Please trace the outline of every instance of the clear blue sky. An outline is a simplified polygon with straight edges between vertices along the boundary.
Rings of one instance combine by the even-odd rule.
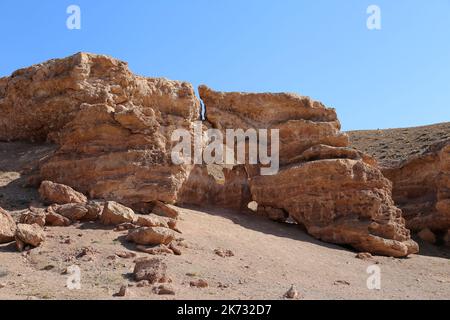
[[[0,0],[0,26],[2,33],[0,56],[0,76],[6,76],[16,69],[53,58],[67,56],[80,51],[107,54],[128,61],[132,70],[140,75],[190,81],[195,86],[204,83],[216,90],[231,91],[290,91],[309,96],[337,109],[344,130],[414,126],[450,120],[450,0],[219,0],[57,0],[24,1]],[[382,31],[369,31],[366,27],[366,9],[371,4],[379,5],[382,15]],[[81,30],[67,30],[66,25],[66,8],[73,3],[81,7]]]

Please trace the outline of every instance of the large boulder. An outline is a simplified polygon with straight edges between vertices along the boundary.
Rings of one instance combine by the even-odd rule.
[[[31,225],[27,224],[18,224],[15,237],[17,246],[20,251],[26,246],[29,245],[33,247],[38,247],[45,239],[45,233],[41,226],[34,224]]]
[[[311,235],[324,241],[340,244],[350,245],[359,250],[377,254],[401,257],[418,252],[418,245],[411,239],[400,211],[394,204],[391,195],[392,185],[382,174],[377,167],[377,163],[372,157],[348,147],[349,143],[347,135],[341,132],[335,110],[327,108],[322,104],[305,97],[293,94],[261,94],[216,92],[202,85],[199,89],[200,95],[205,104],[207,117],[212,126],[223,131],[227,129],[279,129],[279,155],[280,171],[273,175],[260,175],[259,165],[245,165],[252,199],[258,203],[258,213],[278,221],[283,221],[289,216],[304,226]],[[233,201],[245,200],[241,198]]]
[[[62,204],[60,205],[71,203],[86,203],[88,199],[84,195],[76,191],[70,187],[62,184],[54,183],[50,181],[43,181],[40,186],[39,191],[42,201],[48,204]]]
[[[10,214],[5,210],[1,208],[0,209],[0,244],[2,243],[6,243],[14,241],[14,237],[16,232],[16,224],[14,220]]]
[[[134,222],[137,218],[133,210],[132,209],[113,201],[109,201],[105,203],[101,216],[100,220],[103,224],[108,225],[117,225],[125,223],[130,223]]]

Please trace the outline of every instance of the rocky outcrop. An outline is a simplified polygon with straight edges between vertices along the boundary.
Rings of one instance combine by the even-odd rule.
[[[15,140],[50,141],[59,145],[59,149],[41,164],[40,170],[41,178],[70,186],[92,198],[103,198],[120,202],[129,205],[159,200],[170,203],[176,200],[178,191],[189,173],[189,166],[173,166],[170,155],[172,130],[183,128],[191,130],[193,121],[199,118],[199,102],[190,83],[140,77],[131,73],[125,63],[103,55],[80,53],[67,58],[54,60],[16,71],[11,77],[0,79],[0,140]]]
[[[397,206],[402,209],[407,227],[416,232],[425,231],[421,234],[428,234],[432,232],[443,236],[450,227],[450,122],[437,125],[413,128],[370,131],[356,131],[350,133],[352,145],[370,153],[379,160],[383,174],[393,183],[393,198]]]
[[[340,131],[340,125],[334,110],[308,98],[292,94],[268,94],[220,93],[203,86],[198,89],[205,104],[207,117],[213,127],[221,130],[240,128],[244,130],[251,129],[279,129],[280,145],[279,157],[281,166],[279,173],[275,175],[259,175],[259,170],[247,165],[248,183],[253,200],[261,207],[258,212],[279,221],[289,216],[304,226],[311,235],[328,242],[350,245],[357,249],[377,254],[402,257],[418,251],[418,245],[412,240],[399,210],[394,204],[391,197],[391,184],[376,167],[376,161],[369,156],[348,147],[348,137]]]

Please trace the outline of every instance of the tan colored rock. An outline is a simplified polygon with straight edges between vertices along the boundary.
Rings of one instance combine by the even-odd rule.
[[[70,187],[65,185],[54,183],[50,181],[43,181],[39,189],[39,191],[42,201],[48,204],[57,204],[80,203],[86,203],[88,199],[84,195],[74,190]]]
[[[6,243],[14,241],[14,237],[16,232],[16,224],[14,220],[10,214],[5,210],[1,208],[0,209],[0,244],[2,243]]]
[[[168,205],[160,201],[156,201],[152,204],[154,205],[152,211],[155,214],[163,217],[167,217],[173,219],[177,219],[179,216],[179,211],[174,206]]]
[[[169,282],[170,280],[167,275],[167,265],[159,259],[155,258],[150,259],[143,259],[136,262],[133,273],[134,280],[138,282],[143,281],[147,281],[151,284]]]
[[[86,215],[88,213],[88,209],[86,208],[85,204],[71,203],[70,204],[60,205],[56,205],[52,208],[55,212],[72,221],[79,221],[83,219]]]
[[[399,209],[395,207],[390,196],[391,184],[381,173],[378,169],[370,166],[361,161],[344,159],[308,162],[284,168],[276,176],[262,176],[254,177],[251,182],[251,190],[255,201],[264,206],[279,207],[288,212],[290,216],[300,224],[305,226],[310,234],[324,241],[341,244],[348,244],[359,250],[376,254],[399,257],[418,252],[418,246],[410,237],[410,232],[406,229]]]
[[[401,257],[418,252],[418,245],[411,239],[400,211],[393,203],[391,195],[392,186],[376,166],[377,162],[372,158],[358,151],[348,148],[349,143],[347,135],[341,132],[335,110],[327,108],[321,103],[293,94],[258,94],[234,92],[230,93],[216,92],[202,85],[199,92],[207,111],[207,119],[215,129],[279,129],[280,143],[279,155],[281,167],[278,174],[270,176],[261,176],[257,166],[246,165],[251,197],[258,205],[257,213],[282,222],[289,216],[300,224],[305,226],[308,232],[315,237],[328,242],[350,245],[359,250],[377,254]]]
[[[87,213],[86,214],[82,219],[82,220],[87,221],[95,221],[99,219],[100,218],[104,208],[102,203],[101,205],[100,203],[91,201],[86,204],[85,207],[87,209]]]
[[[23,244],[32,246],[33,247],[38,247],[45,239],[45,233],[43,229],[39,225],[35,224],[31,225],[25,224],[18,224],[16,232],[16,239],[18,246],[19,250],[23,248]]]
[[[160,244],[152,247],[148,247],[143,245],[137,245],[136,248],[139,251],[149,254],[154,255],[169,254],[173,254],[174,252],[164,244]]]
[[[300,297],[299,293],[293,284],[290,289],[285,293],[284,297],[288,299],[298,299]]]
[[[436,235],[429,229],[428,228],[421,230],[418,234],[418,235],[422,240],[427,242],[431,244],[435,244],[436,242]]]
[[[197,279],[199,280],[194,280],[190,282],[190,286],[192,287],[201,288],[207,288],[209,285],[207,281],[203,279]]]
[[[29,210],[28,211],[22,214],[19,219],[19,223],[24,224],[37,224],[42,227],[44,227],[46,223],[46,216],[45,211],[38,212],[34,212]]]
[[[50,206],[48,210],[47,208],[46,217],[46,225],[51,226],[68,226],[71,224],[71,220],[53,211],[53,210]]]
[[[105,203],[103,211],[100,220],[103,224],[108,225],[118,225],[124,223],[132,223],[137,219],[133,210],[116,202],[110,201]]]
[[[137,215],[136,225],[143,227],[158,227],[169,228],[168,219],[157,215],[151,214],[149,215]]]
[[[407,227],[416,233],[427,228],[434,232],[442,233],[450,227],[450,122],[435,125],[422,127],[369,131],[356,131],[350,133],[352,145],[368,153],[377,158],[384,175],[393,182],[393,198],[396,204],[403,212]]]
[[[146,245],[157,245],[162,244],[167,245],[175,239],[175,233],[171,230],[166,228],[156,227],[142,227],[137,229],[129,231],[129,233],[127,236],[127,240],[133,242],[137,244]]]

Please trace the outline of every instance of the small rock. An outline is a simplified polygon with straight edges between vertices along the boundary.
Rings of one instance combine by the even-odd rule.
[[[334,283],[334,285],[345,285],[349,286],[351,285],[350,282],[343,280],[336,280]]]
[[[147,280],[141,280],[143,281],[139,281],[136,286],[140,288],[142,287],[146,287],[150,286],[150,282]]]
[[[55,212],[72,221],[79,221],[83,219],[86,215],[88,212],[88,210],[84,204],[74,203],[69,203],[71,204],[57,205],[52,206],[52,210]]]
[[[47,210],[46,217],[46,225],[53,226],[69,226],[71,223],[71,221],[67,218],[53,211],[53,210],[50,206]]]
[[[167,276],[167,265],[159,259],[154,258],[152,259],[142,259],[136,262],[133,274],[135,281],[140,282],[140,281],[147,280],[150,284],[159,283],[163,283],[171,281]]]
[[[43,229],[39,225],[35,224],[31,225],[25,224],[18,224],[16,234],[16,243],[19,250],[23,250],[25,245],[29,245],[35,247],[39,246],[45,239],[45,233]]]
[[[153,288],[153,292],[159,295],[175,295],[175,292],[173,288],[169,286],[165,285],[160,285],[160,286]]]
[[[216,255],[217,255],[224,258],[227,257],[233,257],[234,255],[233,251],[229,250],[219,249],[215,249],[214,251]]]
[[[127,259],[134,258],[136,257],[136,253],[129,251],[119,251],[121,252],[116,252],[116,256],[121,257],[119,258]]]
[[[180,256],[178,255],[182,255],[182,253],[179,247],[174,244],[175,243],[170,243],[169,248],[174,254]]]
[[[298,299],[299,297],[299,293],[293,284],[290,289],[285,293],[284,297],[288,299]]]
[[[202,279],[197,279],[199,280],[191,281],[190,284],[191,287],[204,288],[208,287],[208,282],[206,280]]]
[[[19,219],[19,223],[24,224],[37,224],[42,227],[44,227],[46,222],[46,218],[45,211],[38,212],[34,212],[30,210],[28,210],[28,211],[22,214]]]
[[[175,239],[175,233],[171,230],[166,228],[156,227],[143,227],[130,231],[127,237],[127,240],[133,242],[137,244],[146,245],[156,245],[161,244],[168,245],[171,241]]]
[[[356,255],[356,258],[363,260],[369,260],[373,259],[373,258],[372,254],[371,254],[367,252],[361,252]]]
[[[173,254],[173,251],[163,244],[155,246],[151,247],[147,247],[142,245],[137,245],[136,248],[138,250],[145,253],[153,255],[168,254]]]

